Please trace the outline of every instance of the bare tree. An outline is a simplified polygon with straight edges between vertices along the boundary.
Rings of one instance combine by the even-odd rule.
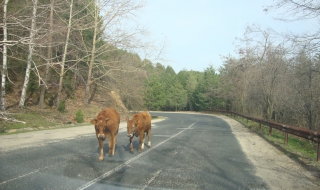
[[[135,30],[131,31],[124,28],[121,24],[127,19],[131,16],[134,16],[135,11],[138,11],[143,5],[131,0],[120,0],[122,1],[112,0],[111,1],[99,0],[93,11],[94,19],[92,47],[91,48],[89,66],[87,80],[85,86],[85,93],[84,104],[87,105],[89,99],[90,85],[94,82],[106,76],[112,72],[122,70],[126,70],[118,64],[110,64],[110,62],[106,64],[106,61],[100,62],[98,61],[98,57],[108,52],[116,50],[115,46],[116,47],[124,48],[128,49],[137,47],[141,44],[133,41],[136,35],[145,33],[141,30],[136,28]],[[94,67],[101,70],[96,78],[92,74]],[[103,41],[104,40],[106,42],[101,45],[97,45]],[[114,63],[120,63],[119,61]]]
[[[297,55],[302,47],[306,51],[317,52],[320,46],[320,32],[319,34],[320,26],[318,21],[320,14],[319,10],[320,5],[319,1],[315,0],[277,0],[274,4],[269,6],[264,9],[265,12],[269,12],[273,10],[278,10],[282,11],[277,19],[286,22],[292,22],[304,20],[314,20],[315,24],[317,27],[317,31],[307,31],[301,34],[297,34],[292,32],[289,32],[283,35],[293,44],[289,45],[296,48],[296,53]]]
[[[247,111],[247,101],[249,86],[249,75],[252,65],[250,60],[250,56],[247,55],[247,57],[243,57],[239,59],[232,57],[224,57],[224,69],[220,70],[220,80],[223,89],[219,89],[219,97],[224,97],[229,103],[229,107],[234,111],[240,112],[246,115]],[[251,51],[247,51],[248,54]]]
[[[68,51],[69,40],[71,31],[73,15],[73,0],[71,0],[69,4],[69,17],[67,27],[67,34],[65,41],[63,55],[62,60],[60,66],[61,67],[59,77],[58,93],[57,97],[57,101],[56,103],[57,107],[59,106],[61,97],[63,81],[63,77],[65,72],[65,66],[66,58]]]
[[[267,53],[267,57],[256,66],[259,71],[251,74],[255,74],[255,84],[258,89],[260,89],[260,96],[263,101],[264,99],[263,105],[264,105],[263,109],[264,117],[269,120],[274,119],[273,114],[277,108],[275,107],[277,98],[279,96],[278,91],[283,76],[286,76],[287,69],[286,60],[283,51],[279,48],[275,48],[271,47]]]
[[[305,126],[312,130],[316,128],[314,124],[319,113],[317,113],[317,105],[319,102],[317,97],[319,96],[317,88],[316,77],[318,75],[315,71],[315,64],[316,60],[310,57],[303,51],[291,62],[294,62],[290,65],[292,68],[292,76],[290,84],[289,84],[293,92],[289,94],[291,99],[285,101],[287,110],[291,110],[292,113],[294,113],[290,119],[294,120],[297,124],[301,126]]]
[[[45,70],[45,75],[43,80],[40,85],[40,93],[39,108],[42,109],[44,108],[44,98],[46,90],[46,88],[48,80],[49,71],[52,60],[52,42],[53,24],[53,16],[54,6],[55,0],[50,0],[50,13],[49,20],[50,18],[49,32],[49,36],[47,52],[47,62]]]
[[[300,124],[307,125],[309,129],[314,128],[319,119],[319,113],[317,113],[317,109],[319,102],[316,94],[318,91],[314,81],[317,81],[320,71],[315,65],[314,60],[318,59],[320,44],[320,27],[319,23],[320,11],[320,2],[315,0],[278,0],[264,10],[268,12],[275,10],[281,11],[277,19],[286,22],[292,22],[308,20],[310,22],[314,21],[316,30],[312,31],[308,31],[298,34],[291,32],[287,33],[284,35],[288,40],[289,44],[292,48],[294,55],[292,59],[295,64],[291,64],[293,78],[291,78],[293,82],[290,83],[292,89],[294,89],[294,93],[290,93],[292,101],[287,101],[287,105],[292,106],[286,109],[292,110],[290,115],[295,115],[295,118],[290,118]]]
[[[6,83],[7,67],[7,7],[9,0],[5,0],[3,7],[3,28],[3,50],[2,48],[3,56],[3,67],[1,73],[1,105],[0,109],[3,111],[5,111],[5,87]]]
[[[69,87],[66,81],[75,79],[65,78],[66,74],[76,76],[79,84],[84,84],[86,95],[84,101],[86,105],[94,92],[89,90],[94,85],[99,85],[111,90],[120,87],[124,87],[127,82],[132,82],[130,88],[123,88],[119,90],[124,93],[131,107],[143,104],[143,100],[137,92],[142,92],[142,81],[148,76],[143,67],[145,63],[134,52],[138,49],[146,50],[153,45],[140,38],[148,34],[134,22],[138,12],[143,7],[142,3],[132,0],[81,0],[77,1],[71,0],[57,0],[43,1],[33,0],[25,1],[14,9],[10,9],[11,22],[8,29],[9,33],[8,39],[12,39],[18,42],[15,47],[8,49],[12,54],[6,55],[8,44],[6,30],[4,30],[3,47],[2,98],[2,106],[5,110],[5,81],[10,80],[9,76],[21,75],[25,76],[19,107],[23,108],[32,100],[39,100],[39,109],[44,108],[46,93],[56,93],[51,97],[56,99],[55,105],[59,106],[64,90]],[[19,68],[10,70],[8,75],[5,67],[7,63],[6,58],[13,63],[23,63],[21,64],[12,64],[13,68]],[[32,86],[34,90],[30,93],[30,85],[37,85],[36,78],[40,87],[40,93],[35,92],[39,86]],[[27,63],[25,73],[21,73],[21,68],[25,69],[24,63]],[[118,86],[108,86],[111,81]],[[28,55],[27,62],[23,59]],[[4,29],[7,23],[3,22]],[[48,88],[58,91],[49,91]],[[59,74],[59,80],[55,76]]]
[[[281,86],[283,81],[283,76],[286,76],[287,69],[285,53],[286,53],[281,40],[275,35],[271,29],[264,30],[257,26],[252,26],[247,28],[246,32],[243,38],[239,38],[241,46],[238,47],[238,51],[240,58],[230,58],[225,61],[225,69],[220,71],[223,84],[227,84],[229,87],[226,95],[231,97],[232,109],[243,113],[271,119],[275,112],[278,108],[275,107],[278,100],[277,98],[279,94],[279,86]]]
[[[95,60],[95,58],[96,54],[95,54],[97,42],[96,43],[97,38],[96,40],[99,30],[98,26],[99,28],[100,24],[99,26],[100,6],[100,1],[98,1],[99,3],[98,5],[94,7],[94,24],[93,31],[94,29],[93,36],[92,45],[91,58],[89,63],[89,67],[88,72],[87,82],[85,86],[85,93],[84,104],[86,105],[88,104],[89,96],[91,81],[92,74],[92,70]]]
[[[20,109],[24,108],[26,93],[29,81],[30,73],[32,62],[33,51],[34,45],[34,37],[36,33],[36,22],[37,10],[37,6],[38,0],[33,0],[33,7],[31,23],[30,35],[29,44],[29,51],[27,61],[27,65],[25,77],[23,86],[22,91],[21,98],[19,104]]]
[[[133,110],[144,109],[143,104],[143,92],[144,82],[147,77],[147,73],[144,69],[142,65],[140,57],[138,55],[128,54],[123,54],[120,58],[124,68],[124,70],[112,73],[111,76],[116,79],[118,85],[117,86],[118,91],[121,98],[124,104],[128,109]],[[134,71],[135,72],[130,72],[130,71]]]
[[[282,9],[286,12],[283,12],[281,17],[277,19],[279,19],[285,21],[293,21],[307,19],[311,19],[319,17],[320,13],[319,10],[320,4],[318,1],[314,0],[276,0],[274,4],[267,7],[263,10],[266,12],[277,9]]]

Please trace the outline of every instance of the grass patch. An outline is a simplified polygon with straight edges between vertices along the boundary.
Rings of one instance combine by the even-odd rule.
[[[252,122],[251,121],[247,122],[242,119],[238,117],[234,118],[233,118],[248,128],[252,131],[254,131],[263,138],[267,140],[274,145],[283,152],[292,157],[300,160],[301,159],[306,159],[311,161],[315,161],[317,157],[317,143],[313,143],[310,141],[306,139],[293,135],[288,134],[288,144],[284,144],[285,133],[276,129],[273,128],[272,131],[271,135],[269,137],[269,127],[267,126],[261,125],[261,129],[259,128],[259,124],[257,123],[252,124]]]
[[[15,113],[17,114],[13,114],[12,117],[19,121],[23,121],[26,123],[14,122],[1,122],[0,125],[0,133],[6,133],[12,131],[14,132],[19,130],[20,129],[31,128],[35,129],[40,128],[47,128],[52,127],[58,125],[58,123],[51,121],[47,120],[46,117],[43,116],[39,114],[33,113]]]

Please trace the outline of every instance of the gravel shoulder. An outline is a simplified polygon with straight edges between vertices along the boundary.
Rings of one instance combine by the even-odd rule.
[[[320,189],[320,179],[314,176],[318,175],[315,175],[293,160],[279,150],[273,146],[256,134],[252,132],[247,128],[240,123],[226,116],[222,115],[214,115],[226,121],[230,125],[233,132],[240,144],[247,157],[252,163],[256,169],[256,175],[263,179],[267,183],[271,189],[305,189],[303,190],[312,189]]]

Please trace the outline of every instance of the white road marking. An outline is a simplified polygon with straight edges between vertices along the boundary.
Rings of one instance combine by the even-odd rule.
[[[154,135],[152,136],[163,137],[171,137],[173,135]]]
[[[29,175],[39,172],[41,170],[36,170],[34,171],[33,171],[29,173],[22,175],[18,176],[18,177],[7,180],[0,183],[0,185],[4,184],[11,181],[16,180],[20,178],[22,178]]]
[[[48,169],[49,168],[54,166],[52,164],[51,166],[47,166],[43,168],[39,169],[33,171],[19,176],[15,178],[9,179],[0,183],[0,185],[13,181],[27,176],[40,172],[40,170]]]
[[[101,180],[118,171],[127,165],[128,165],[132,162],[136,160],[142,156],[146,154],[150,151],[160,146],[173,138],[174,138],[179,135],[187,129],[191,128],[197,121],[195,123],[191,124],[188,128],[184,128],[184,130],[182,130],[176,134],[165,140],[159,143],[153,147],[148,149],[147,150],[132,158],[125,162],[126,163],[121,164],[115,168],[109,171],[94,179],[85,184],[78,188],[76,189],[78,190],[82,190],[87,188]]]
[[[153,176],[151,178],[147,183],[141,190],[142,190],[146,189],[149,185],[162,171],[163,170],[159,170],[155,173],[151,175]]]

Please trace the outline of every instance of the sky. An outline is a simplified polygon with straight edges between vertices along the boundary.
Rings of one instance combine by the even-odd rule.
[[[255,24],[265,28],[269,27],[278,32],[292,31],[295,32],[304,32],[313,27],[317,24],[306,21],[288,23],[274,19],[282,12],[277,10],[267,14],[263,10],[266,6],[271,5],[275,1],[269,0],[226,0],[222,1],[214,0],[146,0],[146,5],[140,13],[139,21],[149,32],[149,38],[154,39],[159,46],[165,44],[165,51],[161,55],[161,59],[156,60],[150,59],[154,64],[158,62],[166,66],[170,65],[177,73],[182,70],[203,71],[211,65],[217,70],[224,65],[221,56],[233,55],[236,56],[234,44],[236,37],[243,37],[246,26]]]

